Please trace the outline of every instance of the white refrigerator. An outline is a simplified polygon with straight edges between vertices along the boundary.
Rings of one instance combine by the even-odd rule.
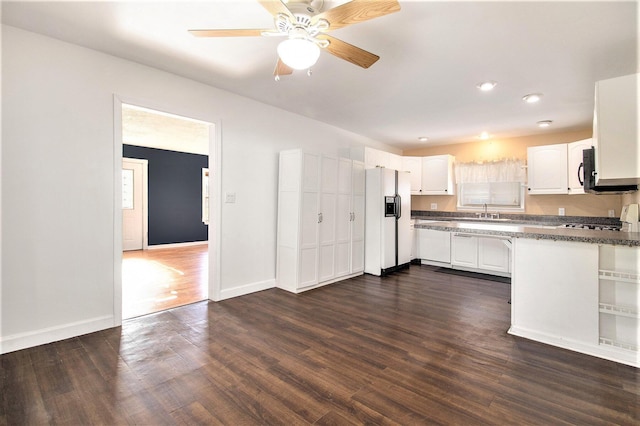
[[[399,269],[409,266],[411,245],[410,222],[411,210],[410,173],[384,168],[366,169],[365,216],[365,272],[373,275],[382,276]]]

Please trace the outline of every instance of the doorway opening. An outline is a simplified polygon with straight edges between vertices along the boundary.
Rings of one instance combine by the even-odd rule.
[[[121,301],[122,320],[196,302],[209,298],[209,217],[204,217],[209,211],[209,182],[204,182],[204,169],[209,180],[209,149],[213,124],[130,104],[121,103],[122,140],[121,149],[122,158]]]

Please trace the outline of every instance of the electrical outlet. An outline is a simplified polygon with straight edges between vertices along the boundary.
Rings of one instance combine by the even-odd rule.
[[[561,207],[558,210],[558,215],[563,216],[565,215],[565,208]]]
[[[236,201],[236,196],[235,192],[227,192],[229,193],[225,193],[225,203],[235,203]]]
[[[431,210],[437,210],[438,206],[437,203],[431,203]]]
[[[608,217],[616,217],[615,214],[615,210],[611,209],[612,210],[608,210]]]

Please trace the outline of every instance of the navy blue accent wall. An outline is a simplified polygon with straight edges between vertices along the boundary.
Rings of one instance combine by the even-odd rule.
[[[208,227],[202,221],[202,168],[208,168],[208,156],[150,148],[127,145],[123,145],[123,157],[148,160],[148,241],[149,245],[204,241],[208,240]]]

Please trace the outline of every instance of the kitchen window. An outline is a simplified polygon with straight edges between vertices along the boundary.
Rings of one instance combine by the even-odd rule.
[[[458,185],[458,209],[483,209],[486,204],[488,209],[501,210],[524,210],[524,186],[519,182],[496,182],[474,183],[462,183]]]
[[[478,163],[462,163],[456,164],[456,179],[458,188],[457,195],[457,209],[462,210],[481,210],[485,208],[494,210],[507,211],[524,211],[525,189],[525,171],[524,164],[519,160],[502,160],[498,161]]]

